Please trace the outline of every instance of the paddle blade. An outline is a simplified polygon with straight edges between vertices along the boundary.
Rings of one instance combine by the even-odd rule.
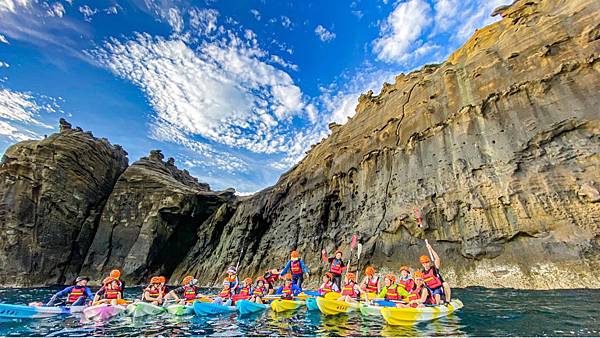
[[[357,257],[360,258],[362,251],[362,247],[364,246],[360,243],[358,243],[357,248]]]

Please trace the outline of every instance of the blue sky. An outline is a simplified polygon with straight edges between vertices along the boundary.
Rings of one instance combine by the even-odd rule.
[[[59,117],[64,117],[72,123],[124,147],[129,153],[130,163],[146,155],[150,149],[162,149],[165,155],[174,157],[178,166],[186,169],[216,190],[232,187],[242,193],[252,193],[275,183],[278,177],[300,159],[311,145],[327,136],[329,122],[343,123],[353,114],[359,95],[371,89],[378,94],[384,82],[392,82],[397,74],[415,69],[424,64],[442,61],[478,28],[494,21],[489,15],[494,8],[511,0],[425,0],[287,1],[279,0],[245,1],[174,1],[168,0],[82,1],[0,0],[0,152],[16,141],[39,138],[56,131]]]

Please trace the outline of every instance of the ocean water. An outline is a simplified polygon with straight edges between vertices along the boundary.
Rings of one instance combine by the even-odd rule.
[[[359,313],[330,317],[303,309],[290,313],[276,314],[269,310],[260,314],[241,317],[236,314],[211,317],[176,317],[166,314],[160,316],[137,319],[126,317],[117,318],[105,323],[88,322],[77,315],[31,320],[13,320],[0,322],[0,336],[139,336],[300,336],[484,336],[600,336],[600,291],[587,289],[544,291],[535,291],[503,289],[467,288],[454,290],[454,295],[462,300],[466,307],[451,316],[412,327],[394,327],[387,325],[383,319],[374,317],[364,317]],[[42,288],[38,289],[0,289],[0,303],[26,304],[31,301],[46,300],[58,289]],[[133,291],[129,291],[129,298],[137,296]]]

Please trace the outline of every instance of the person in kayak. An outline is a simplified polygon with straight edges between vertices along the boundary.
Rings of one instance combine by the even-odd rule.
[[[168,288],[166,285],[167,281],[166,277],[162,276],[159,276],[158,278],[159,286],[163,295],[167,295],[168,293]]]
[[[347,302],[351,303],[355,303],[360,297],[360,293],[361,293],[359,285],[355,281],[356,278],[354,273],[348,272],[345,276],[344,286],[341,291],[342,296],[338,300]]]
[[[120,270],[116,269],[115,269],[110,272],[109,276],[113,278],[117,281],[119,289],[121,290],[121,298],[123,298],[123,296],[122,291],[125,290],[125,284],[123,280],[121,278],[121,274]]]
[[[242,298],[249,298],[252,293],[252,282],[253,284],[252,278],[247,277],[242,281],[238,292],[237,295]]]
[[[265,279],[262,277],[258,277],[256,281],[256,284],[252,290],[252,294],[249,300],[253,302],[261,304],[263,303],[262,299],[268,292],[268,290],[265,284]]]
[[[162,305],[164,296],[163,290],[161,286],[161,281],[160,277],[152,277],[149,284],[143,291],[142,297],[142,301],[156,305]]]
[[[266,271],[263,277],[265,279],[266,285],[268,292],[268,294],[272,294],[274,293],[276,289],[275,287],[276,283],[279,278],[279,271],[276,269],[272,269]]]
[[[409,294],[406,298],[407,304],[401,304],[399,303],[395,305],[402,308],[411,307],[415,308],[418,307],[424,307],[425,305],[434,304],[435,300],[431,296],[429,290],[424,281],[423,273],[419,271],[415,271],[413,274],[413,278],[415,283],[415,287]]]
[[[93,305],[102,304],[106,304],[117,305],[123,301],[122,294],[123,290],[121,289],[119,281],[114,278],[109,276],[103,280],[103,285],[94,296]]]
[[[398,280],[398,284],[402,286],[407,292],[411,292],[415,286],[414,280],[411,278],[410,274],[410,270],[408,266],[402,266],[400,269],[400,277]]]
[[[403,287],[399,286],[396,282],[396,277],[391,274],[387,274],[384,279],[384,286],[381,291],[378,295],[378,298],[382,298],[388,301],[401,301],[403,297],[410,295]]]
[[[365,295],[370,294],[378,294],[381,290],[381,284],[379,276],[375,276],[375,269],[370,266],[365,269],[365,275],[360,285],[360,289],[364,292]]]
[[[232,300],[231,298],[234,293],[233,288],[232,290],[231,285],[232,285],[226,278],[223,283],[223,288],[221,292],[214,298],[213,303],[230,306],[232,304]]]
[[[227,277],[225,278],[224,283],[229,283],[229,287],[231,294],[232,295],[236,293],[239,286],[239,281],[236,268],[232,266],[231,266],[227,269],[226,273]]]
[[[426,243],[427,248],[433,257],[433,266],[429,256],[422,255],[419,260],[423,267],[422,274],[423,272],[425,284],[431,291],[432,296],[435,300],[436,304],[441,304],[444,302],[450,302],[451,298],[451,290],[449,284],[445,282],[439,271],[441,264],[441,259],[429,243]]]
[[[328,257],[325,248],[322,251],[322,258],[324,262],[330,264],[329,272],[333,275],[333,281],[337,286],[339,290],[341,288],[342,274],[346,267],[343,261],[342,256],[342,250],[337,250],[333,257]]]
[[[275,291],[275,295],[281,295],[283,300],[284,299],[292,299],[296,296],[302,292],[302,289],[292,282],[292,275],[288,273],[288,274],[285,275],[284,280],[284,285],[280,286],[276,292]]]
[[[198,285],[197,287],[198,280],[191,276],[187,276],[183,278],[180,286],[172,290],[165,296],[165,300],[171,298],[175,299],[179,304],[184,305],[192,303],[200,296],[200,291]]]
[[[289,272],[291,272],[292,276],[292,282],[300,288],[302,288],[304,273],[309,279],[310,275],[310,271],[305,265],[302,259],[299,258],[298,252],[294,250],[290,255],[290,259],[287,263],[283,270],[279,273],[280,278]]]
[[[340,292],[340,290],[337,285],[333,282],[333,274],[330,272],[326,272],[324,276],[323,277],[323,282],[319,289],[318,290],[319,295],[323,296],[328,293],[331,292]]]
[[[87,304],[85,303],[90,303],[94,297],[89,287],[87,287],[87,283],[89,282],[89,278],[80,276],[76,278],[74,285],[68,287],[54,294],[45,306],[56,306],[60,305],[75,306],[82,306]],[[64,302],[61,298],[66,296],[66,300]]]

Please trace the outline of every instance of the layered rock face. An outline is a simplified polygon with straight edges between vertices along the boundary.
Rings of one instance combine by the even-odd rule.
[[[90,248],[81,273],[97,277],[104,275],[111,269],[120,268],[126,281],[137,283],[144,281],[151,275],[164,274],[168,276],[196,242],[198,228],[218,207],[234,198],[234,191],[212,192],[207,184],[200,183],[187,172],[177,169],[172,158],[164,163],[161,151],[152,151],[150,155],[132,164],[119,178],[107,202],[99,222],[98,231]]]
[[[343,126],[332,126],[332,135],[313,148],[302,161],[280,179],[276,185],[240,202],[235,211],[225,206],[199,229],[201,240],[175,273],[176,280],[189,271],[196,272],[207,284],[219,279],[218,273],[242,256],[242,274],[250,275],[284,264],[291,249],[298,249],[315,272],[321,269],[319,249],[347,249],[351,234],[357,233],[364,247],[360,270],[368,263],[396,272],[403,263],[417,268],[418,256],[427,253],[422,241],[427,238],[442,256],[444,276],[454,285],[529,288],[596,287],[600,282],[599,265],[600,223],[600,39],[600,2],[591,0],[555,1],[527,0],[498,10],[502,20],[482,29],[444,62],[396,78],[395,84],[385,84],[379,95],[367,94],[360,97],[356,115]],[[425,218],[425,227],[419,228],[413,214],[417,207]]]
[[[71,279],[81,266],[96,230],[100,213],[117,179],[127,166],[127,155],[119,145],[112,145],[106,140],[93,137],[91,133],[72,128],[67,122],[61,120],[61,132],[39,141],[22,142],[7,149],[0,165],[0,279],[3,285],[23,286],[62,283]]]

